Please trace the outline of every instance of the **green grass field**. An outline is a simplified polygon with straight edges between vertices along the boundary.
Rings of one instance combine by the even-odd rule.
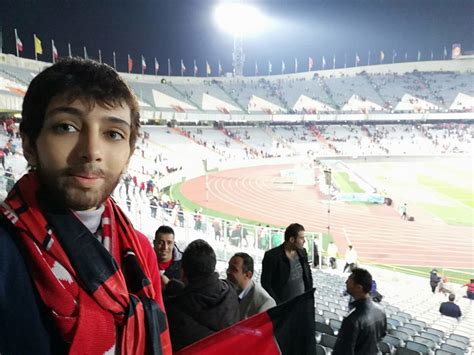
[[[335,184],[340,190],[343,193],[363,193],[364,191],[358,184],[351,180],[349,174],[345,172],[333,172],[332,176]]]
[[[453,200],[451,205],[447,205],[428,203],[420,203],[420,206],[447,223],[453,225],[474,226],[474,193],[472,189],[453,185],[427,175],[417,175],[417,182],[421,185],[430,189],[440,196],[441,199]]]

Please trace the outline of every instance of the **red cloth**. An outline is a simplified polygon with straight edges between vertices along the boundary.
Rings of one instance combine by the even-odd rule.
[[[160,262],[158,261],[159,270],[167,270],[172,263],[173,262],[173,258],[172,258],[167,262]]]
[[[103,236],[110,236],[112,256],[91,236],[79,220],[69,211],[45,210],[42,202],[37,199],[40,186],[35,173],[31,173],[22,177],[11,191],[0,210],[11,223],[26,254],[32,279],[41,298],[50,311],[61,337],[70,344],[69,354],[104,354],[118,346],[121,354],[135,354],[154,353],[171,354],[171,346],[166,320],[161,333],[153,334],[147,330],[145,316],[147,313],[147,321],[160,312],[164,317],[159,274],[151,246],[144,236],[136,232],[119,207],[109,198],[105,203],[105,209],[102,219]],[[121,271],[127,264],[132,266],[126,270],[136,271],[132,278]],[[161,347],[160,351],[149,349],[148,342],[152,340]],[[158,303],[160,310],[150,313],[150,305]],[[120,339],[116,337],[116,325],[119,329]],[[141,282],[140,286],[130,285],[137,281]]]
[[[467,291],[469,292],[473,292],[474,294],[474,285],[473,283],[469,283],[463,286],[467,286]]]

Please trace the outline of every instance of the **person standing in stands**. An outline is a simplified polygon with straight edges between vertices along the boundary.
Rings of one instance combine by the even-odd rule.
[[[305,229],[301,224],[293,223],[286,228],[284,236],[284,243],[266,252],[265,253],[262,263],[261,285],[278,304],[288,300],[313,288],[313,283],[311,271],[309,265],[307,253],[304,247],[305,239]]]
[[[254,262],[251,256],[246,253],[240,252],[235,254],[229,261],[227,271],[226,269],[227,279],[234,287],[238,293],[239,301],[239,305],[240,321],[251,316],[264,311],[275,306],[276,304],[274,300],[260,285],[255,283],[252,278],[254,273]]]
[[[445,316],[456,318],[460,318],[462,315],[462,313],[459,306],[458,305],[454,303],[455,297],[455,295],[451,293],[448,298],[450,302],[445,302],[441,303],[439,310],[440,313]]]
[[[345,272],[347,268],[348,269],[350,273],[356,266],[358,257],[355,248],[354,250],[352,245],[349,245],[347,251],[346,249],[345,258],[346,263],[343,270],[343,272]]]
[[[470,279],[470,282],[464,285],[463,287],[467,287],[466,296],[468,298],[471,300],[474,300],[474,279]]]
[[[184,347],[210,335],[235,323],[239,320],[239,304],[236,292],[227,280],[219,280],[219,275],[215,272],[216,256],[212,247],[205,241],[200,238],[190,243],[184,251],[182,257],[182,281],[171,279],[167,285],[165,303],[170,329],[173,351],[177,351]]]
[[[432,269],[430,273],[430,286],[433,294],[434,294],[438,285],[441,281],[441,277],[439,276],[437,271],[436,269]]]
[[[327,252],[328,254],[330,267],[333,269],[336,269],[337,267],[337,257],[338,249],[336,244],[331,240],[328,246]]]
[[[171,227],[162,225],[156,230],[153,245],[157,258],[160,272],[162,275],[162,280],[165,286],[168,280],[164,280],[163,275],[170,279],[181,279],[181,267],[182,253],[175,244],[175,235],[174,231]]]
[[[382,307],[372,301],[370,294],[372,287],[372,277],[370,273],[364,269],[357,268],[352,271],[346,282],[347,291],[354,300],[350,306],[354,309],[342,322],[332,354],[335,355],[352,354],[357,355],[375,355],[379,352],[377,345],[387,333],[387,322],[385,313]]]
[[[110,197],[127,167],[134,150],[139,127],[139,106],[130,89],[117,72],[107,65],[87,60],[73,58],[62,60],[44,70],[31,81],[24,98],[20,128],[24,155],[31,169],[16,184],[0,207],[0,285],[9,285],[0,289],[0,354],[105,354],[156,353],[171,354],[171,345],[162,300],[160,279],[155,255],[147,238],[135,229],[124,213]]]

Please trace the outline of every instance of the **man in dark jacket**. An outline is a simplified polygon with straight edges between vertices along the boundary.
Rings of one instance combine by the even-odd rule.
[[[436,269],[432,269],[432,270],[430,273],[430,286],[433,294],[434,293],[435,293],[437,287],[441,280],[441,278],[438,274]]]
[[[159,269],[161,274],[166,276],[169,279],[181,279],[180,271],[181,267],[182,252],[178,248],[175,243],[175,234],[173,229],[169,226],[161,225],[155,233],[155,238],[153,242],[154,249],[158,260]]]
[[[449,297],[449,302],[443,302],[440,306],[439,312],[443,315],[446,316],[456,318],[460,318],[462,315],[462,313],[459,306],[458,305],[454,303],[455,298],[455,294],[450,294]]]
[[[190,243],[183,253],[182,262],[183,282],[173,279],[167,285],[167,293],[169,297],[165,298],[165,306],[169,323],[173,351],[177,351],[184,347],[210,335],[235,323],[239,320],[239,304],[236,292],[232,286],[225,280],[220,280],[215,270],[216,260],[215,252],[209,244],[203,240],[199,239]]]
[[[346,282],[347,291],[354,299],[352,305],[355,309],[344,319],[338,334],[336,343],[332,355],[348,354],[361,355],[376,355],[378,351],[377,343],[386,335],[387,325],[386,316],[382,308],[377,304],[373,302],[370,296],[370,292],[372,287],[372,276],[367,270],[358,268],[353,270]]]
[[[306,251],[304,248],[305,239],[303,226],[297,223],[293,223],[288,226],[285,231],[285,240],[283,244],[270,250],[265,253],[262,263],[262,268],[261,283],[263,287],[278,304],[288,300],[311,289],[312,287],[312,277],[307,255]]]

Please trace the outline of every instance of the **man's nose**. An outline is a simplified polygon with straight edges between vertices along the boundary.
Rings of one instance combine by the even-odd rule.
[[[102,138],[100,132],[96,131],[92,129],[86,129],[81,132],[79,139],[80,156],[84,161],[89,162],[101,161],[103,158],[103,143]]]

